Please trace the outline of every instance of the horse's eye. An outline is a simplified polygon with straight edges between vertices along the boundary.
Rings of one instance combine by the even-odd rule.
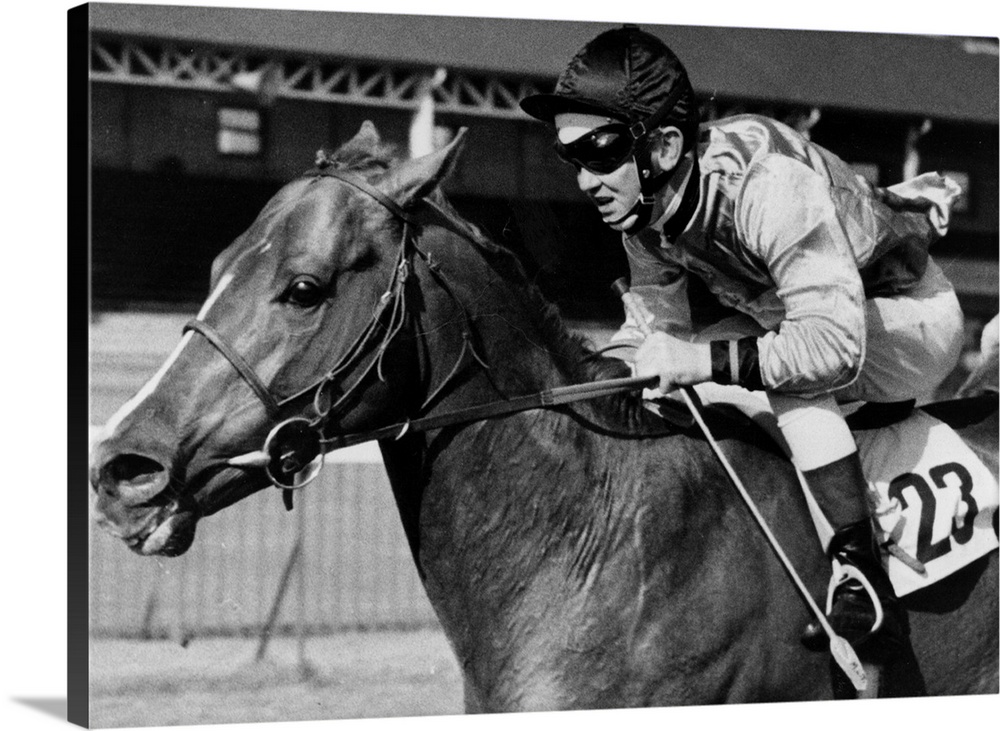
[[[323,297],[323,290],[315,281],[309,278],[301,277],[293,281],[286,293],[286,299],[289,303],[303,308],[314,307],[322,301]]]

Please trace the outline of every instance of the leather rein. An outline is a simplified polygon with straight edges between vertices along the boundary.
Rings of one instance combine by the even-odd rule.
[[[312,393],[315,418],[293,417],[277,424],[269,435],[262,450],[230,459],[230,466],[264,467],[273,485],[282,489],[286,507],[291,507],[291,491],[303,487],[317,477],[325,452],[371,441],[391,438],[489,419],[529,410],[551,407],[656,386],[657,377],[627,377],[559,387],[434,415],[420,417],[363,432],[325,435],[324,430],[332,414],[338,411],[356,392],[373,371],[384,381],[381,369],[382,358],[392,340],[402,327],[405,317],[405,285],[412,266],[412,253],[419,255],[437,282],[461,308],[465,316],[462,349],[451,371],[423,402],[421,412],[440,395],[460,370],[468,352],[484,369],[489,367],[475,351],[469,326],[470,318],[437,264],[417,246],[414,230],[419,228],[420,222],[388,196],[356,174],[321,163],[305,175],[337,179],[368,195],[404,223],[396,264],[389,286],[380,298],[368,324],[334,366],[312,384],[281,400],[271,392],[253,368],[214,327],[196,317],[184,324],[184,330],[199,333],[228,361],[261,402],[272,419],[277,420],[286,405]],[[328,387],[344,372],[355,367],[373,345],[377,334],[381,334],[374,356],[349,388],[333,403]],[[387,311],[388,323],[382,323]]]

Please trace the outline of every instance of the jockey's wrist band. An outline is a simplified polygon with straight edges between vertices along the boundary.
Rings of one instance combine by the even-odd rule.
[[[711,341],[710,346],[712,377],[714,382],[726,385],[740,385],[750,390],[764,390],[759,367],[756,337],[747,337],[737,340],[727,340]]]

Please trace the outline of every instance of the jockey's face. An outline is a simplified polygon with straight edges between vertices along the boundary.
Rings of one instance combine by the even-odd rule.
[[[581,191],[587,195],[597,208],[604,222],[615,230],[624,231],[636,223],[637,216],[630,212],[640,195],[640,183],[636,164],[630,156],[624,164],[607,174],[598,174],[577,165],[577,182]],[[601,115],[573,113],[556,114],[555,124],[559,141],[565,144],[572,142],[594,129],[617,121]]]

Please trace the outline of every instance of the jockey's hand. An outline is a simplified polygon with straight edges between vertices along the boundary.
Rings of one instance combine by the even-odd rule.
[[[693,343],[682,340],[660,331],[656,331],[647,336],[635,355],[635,372],[638,377],[658,376],[660,392],[665,393],[680,386],[691,385],[711,380],[711,360],[710,345],[706,343]]]

